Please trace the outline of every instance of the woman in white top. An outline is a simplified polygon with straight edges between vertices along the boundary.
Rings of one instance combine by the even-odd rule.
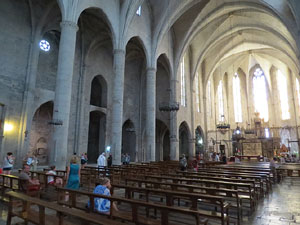
[[[4,158],[3,167],[3,173],[6,174],[10,175],[11,173],[11,169],[12,171],[14,161],[13,154],[10,152],[8,152],[6,157]]]
[[[57,176],[55,180],[54,176],[48,176],[47,180],[48,184],[52,184],[57,186],[61,186],[63,185],[63,181],[62,178],[57,178]],[[55,166],[51,166],[49,172],[48,170],[47,174],[52,175],[57,175],[56,170],[55,172],[56,167]]]

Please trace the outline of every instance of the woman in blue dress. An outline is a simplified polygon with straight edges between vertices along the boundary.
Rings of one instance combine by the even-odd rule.
[[[80,183],[80,167],[78,163],[77,165],[77,157],[75,156],[73,156],[70,161],[70,166],[67,167],[67,183],[66,188],[69,189],[79,189]],[[69,194],[67,191],[65,194],[65,201],[69,201]]]
[[[70,161],[70,166],[67,167],[67,183],[66,188],[71,189],[79,189],[80,183],[80,167],[78,163],[77,165],[77,158],[74,156],[73,156]]]

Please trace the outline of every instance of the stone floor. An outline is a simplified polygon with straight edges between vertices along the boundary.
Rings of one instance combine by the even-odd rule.
[[[259,202],[257,209],[250,217],[245,216],[241,224],[242,225],[300,225],[300,177],[294,177],[292,178],[285,178],[283,182],[274,186],[272,192],[266,197]],[[7,213],[7,209],[4,205],[0,203],[0,225],[6,224]],[[14,218],[12,224],[22,224],[20,220]],[[210,221],[209,223],[210,225],[221,224],[216,221]]]
[[[300,224],[300,177],[286,177],[281,184],[274,186],[273,191],[265,198],[259,202],[257,209],[253,215],[248,219],[246,218],[242,223],[242,225],[295,225]]]

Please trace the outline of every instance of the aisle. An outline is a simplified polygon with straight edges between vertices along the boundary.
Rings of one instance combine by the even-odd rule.
[[[300,225],[300,178],[296,177],[292,178],[286,177],[283,182],[274,186],[273,191],[265,198],[259,202],[258,207],[254,214],[250,217],[248,223],[246,216],[244,220],[243,225]]]

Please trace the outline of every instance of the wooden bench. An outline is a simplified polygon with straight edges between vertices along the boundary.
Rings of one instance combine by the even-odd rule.
[[[275,182],[275,177],[272,172],[272,170],[268,169],[263,169],[250,167],[238,166],[220,166],[218,167],[211,167],[214,169],[225,171],[236,171],[245,173],[258,174],[263,174],[268,176],[269,180],[272,180],[274,184]]]
[[[137,187],[122,185],[115,185],[115,183],[112,187],[112,194],[115,188],[126,190],[125,191],[125,198],[131,199],[134,195],[134,193],[139,193],[145,195],[145,201],[149,202],[151,196],[155,197],[156,196],[160,196],[160,203],[162,203],[164,197],[166,206],[174,206],[174,200],[178,198],[178,206],[180,206],[180,199],[188,200],[191,204],[191,209],[197,210],[202,217],[211,218],[216,219],[221,221],[221,224],[229,223],[229,210],[230,204],[225,200],[224,196],[211,195],[197,192],[186,192],[169,190]],[[215,209],[215,211],[204,210],[199,208],[199,203],[204,205],[212,205]],[[217,212],[218,207],[220,209],[220,213]]]
[[[187,209],[177,207],[173,207],[156,204],[130,199],[109,196],[90,193],[90,192],[68,189],[63,188],[59,188],[58,203],[69,207],[78,209],[90,212],[91,215],[95,213],[98,214],[94,207],[94,198],[102,198],[110,200],[112,206],[113,202],[117,202],[122,203],[130,206],[130,212],[117,211],[117,212],[113,210],[113,207],[110,207],[110,211],[109,218],[117,218],[126,221],[132,222],[136,224],[157,225],[177,225],[181,224],[174,221],[170,220],[170,214],[172,213],[188,215],[194,217],[195,221],[195,224],[199,225],[202,224],[207,224],[208,220],[200,218],[201,214],[197,210]],[[153,219],[149,217],[144,216],[139,213],[142,209],[148,210],[153,209],[160,212],[160,218]],[[77,196],[85,196],[89,199],[90,207],[86,207],[86,204],[81,204],[77,202]],[[70,196],[70,200],[67,202],[61,200],[61,196],[65,194],[67,191]]]
[[[2,200],[7,203],[7,199],[5,199],[5,192],[8,190],[12,190],[22,192],[28,195],[33,196],[39,197],[40,195],[40,185],[39,187],[38,185],[36,190],[31,190],[26,187],[28,187],[32,185],[27,181],[22,179],[17,176],[12,175],[0,174],[1,180],[0,187],[1,185],[1,190]]]
[[[104,225],[110,224],[111,225],[123,225],[123,223],[109,219],[104,216],[93,214],[88,213],[81,210],[72,209],[64,207],[55,203],[44,201],[43,200],[31,197],[24,194],[11,191],[6,194],[9,198],[9,203],[7,221],[6,225],[11,225],[11,221],[14,216],[18,217],[24,220],[26,225],[29,222],[34,224],[41,225],[71,225],[75,223],[71,222],[68,222],[64,216],[69,216],[74,217],[80,220],[82,224],[87,225],[90,223]],[[22,200],[23,206],[21,209],[13,207],[13,199]],[[46,208],[56,211],[57,216],[53,215],[47,215],[45,211]],[[33,205],[38,205],[38,212],[30,207]]]
[[[161,174],[161,176],[166,176],[177,177],[182,178],[182,177],[190,179],[196,179],[215,180],[222,181],[235,182],[242,183],[251,184],[253,188],[254,188],[259,191],[255,191],[257,194],[257,199],[259,198],[258,193],[260,193],[262,197],[264,193],[262,183],[259,183],[257,184],[254,179],[244,179],[232,178],[216,176],[211,175],[197,174],[191,174],[185,173],[184,175],[180,174]]]
[[[125,181],[125,186],[137,187],[142,188],[142,187],[154,189],[165,190],[171,190],[176,191],[193,193],[197,193],[201,192],[206,194],[220,196],[227,199],[231,200],[231,207],[236,208],[237,212],[238,219],[242,218],[242,206],[244,206],[241,200],[246,200],[250,202],[250,207],[249,214],[253,213],[253,207],[251,203],[251,199],[247,190],[246,191],[242,190],[236,190],[224,188],[209,187],[197,185],[187,184],[183,184],[167,182],[161,183],[163,182],[142,179],[138,179],[126,178]]]
[[[254,176],[256,180],[257,178],[257,177],[261,179],[266,186],[267,194],[272,188],[272,184],[271,180],[270,180],[268,175],[264,173],[257,173],[259,172],[253,173],[248,173],[236,171],[224,170],[226,169],[222,170],[216,169],[217,170],[211,169],[198,169],[198,172],[202,173],[203,172],[209,174],[215,174],[226,175],[230,176],[231,175],[235,175],[238,177],[252,177]]]
[[[194,172],[182,171],[176,171],[176,174],[180,174],[183,176],[205,176],[219,177],[230,178],[234,178],[240,180],[248,180],[246,179],[255,180],[257,184],[258,183],[262,191],[264,191],[264,181],[261,176],[256,176],[248,174],[249,175],[237,174],[238,173],[234,174],[218,173],[217,173],[205,171]],[[267,183],[266,184],[265,192],[268,193],[269,193],[269,189]]]
[[[223,187],[229,189],[239,190],[243,190],[243,192],[248,192],[247,197],[249,197],[250,205],[253,210],[256,205],[256,197],[255,188],[253,188],[251,184],[234,182],[216,180],[196,179],[181,178],[165,176],[145,176],[145,179],[154,180],[156,180],[160,182],[165,182],[180,183],[191,184],[204,185],[208,187],[211,186],[218,187],[216,188]]]

